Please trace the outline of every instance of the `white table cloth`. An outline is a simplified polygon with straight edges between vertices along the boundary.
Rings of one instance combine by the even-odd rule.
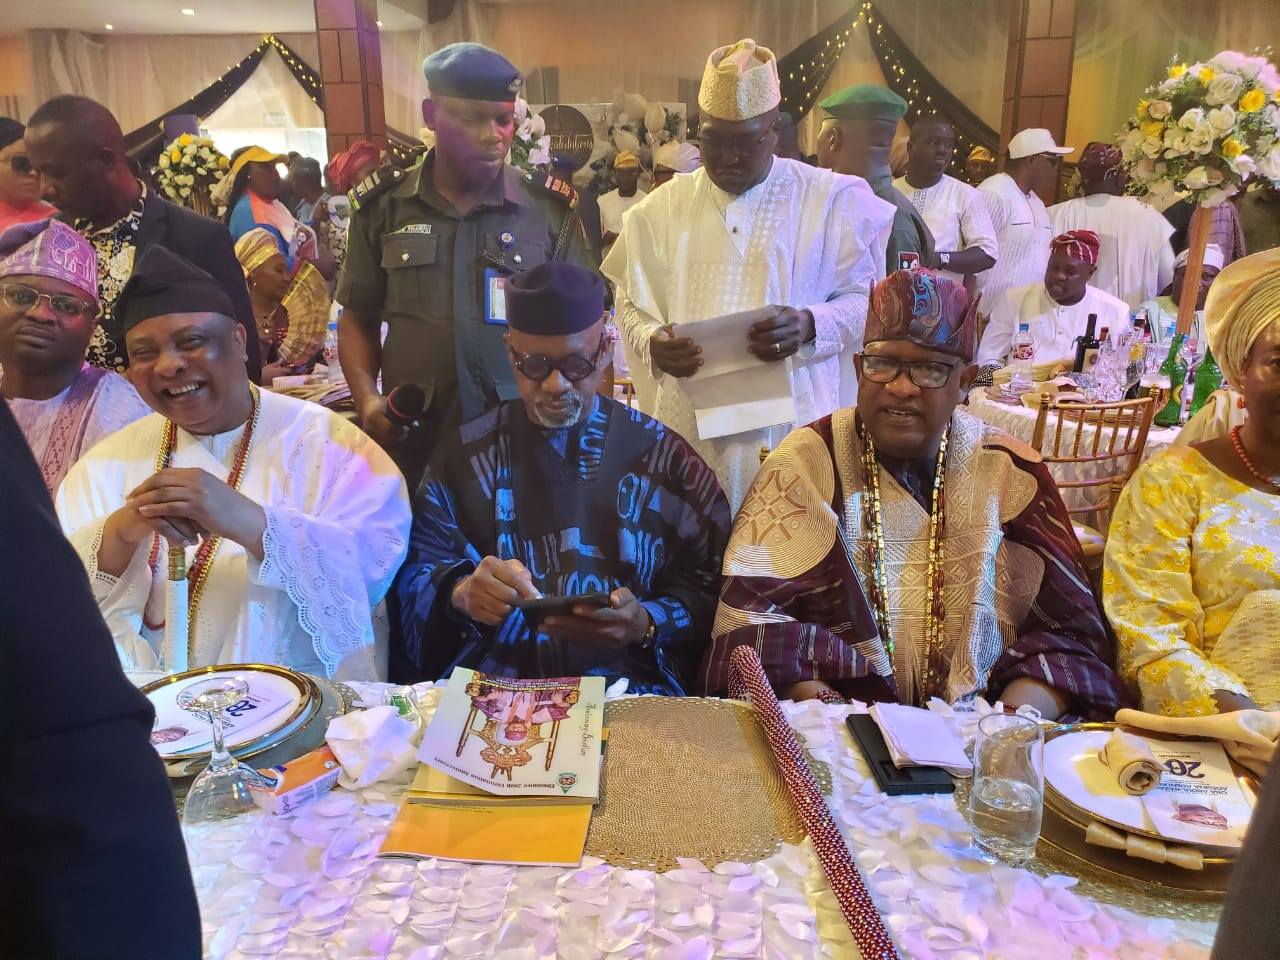
[[[1023,405],[1013,406],[990,400],[986,395],[986,387],[980,387],[970,392],[967,410],[982,420],[1029,444],[1033,438],[1038,412]],[[1115,468],[1109,461],[1100,465],[1096,463],[1051,464],[1050,468],[1057,482],[1076,482],[1095,479],[1101,475],[1114,472]],[[1153,425],[1149,431],[1143,460],[1171,446],[1179,433],[1180,427],[1158,428]],[[1100,496],[1096,489],[1066,488],[1061,490],[1068,509],[1072,509],[1097,500]],[[1075,433],[1075,425],[1063,424],[1064,451],[1073,440]],[[1093,442],[1094,428],[1086,427],[1080,450],[1087,450]],[[1044,452],[1050,449],[1055,424],[1051,418],[1047,426]],[[1109,430],[1104,427],[1103,444],[1110,440]]]
[[[854,956],[853,945],[810,846],[786,846],[766,861],[709,866],[690,860],[668,873],[618,868],[590,858],[577,870],[378,860],[375,855],[407,785],[406,779],[353,791],[338,789],[287,817],[234,820],[193,841],[191,851],[209,958],[376,960],[651,958],[655,960],[709,960],[713,957],[809,958]],[[1211,923],[1145,917],[1077,895],[1073,878],[985,864],[970,850],[968,825],[951,796],[888,798],[879,794],[842,721],[852,708],[811,702],[782,706],[813,756],[832,769],[831,807],[903,958],[1077,960],[1205,960],[1215,931]],[[976,714],[951,717],[962,732],[972,731]],[[361,685],[370,700],[377,685]]]

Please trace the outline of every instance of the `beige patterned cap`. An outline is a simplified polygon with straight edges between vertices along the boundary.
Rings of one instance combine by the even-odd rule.
[[[743,39],[734,44],[716,49],[710,56],[705,67],[698,99],[701,113],[723,120],[736,121],[749,120],[777,107],[781,99],[780,82],[775,54],[769,49],[758,45],[751,39]]]

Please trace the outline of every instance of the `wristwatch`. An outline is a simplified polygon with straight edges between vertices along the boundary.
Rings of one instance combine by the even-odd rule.
[[[940,252],[938,255],[940,266],[943,268],[947,268],[950,262],[951,256],[950,252]]]

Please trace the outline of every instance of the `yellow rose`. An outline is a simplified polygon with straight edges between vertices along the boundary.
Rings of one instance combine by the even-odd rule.
[[[1184,63],[1178,63],[1169,67],[1168,72],[1168,77],[1172,79],[1176,79],[1184,75],[1187,71],[1187,65]]]
[[[180,149],[175,147],[170,152],[170,161],[176,163],[180,161],[182,155]]]
[[[1139,128],[1145,137],[1159,138],[1163,136],[1164,124],[1161,120],[1151,119],[1140,123]]]
[[[1204,66],[1199,70],[1198,75],[1199,80],[1207,86],[1214,78],[1216,74],[1214,70],[1208,66]]]
[[[1221,146],[1222,154],[1229,159],[1233,159],[1241,155],[1244,151],[1245,147],[1241,142],[1234,138],[1229,137],[1223,141]]]
[[[1137,115],[1140,117],[1146,116],[1150,101],[1146,99],[1139,99],[1137,106]]]
[[[1265,93],[1259,88],[1255,87],[1247,92],[1240,98],[1239,105],[1240,110],[1247,113],[1259,111],[1266,102]]]
[[[192,135],[188,133],[185,133],[179,136],[179,144],[184,147],[190,144],[194,139]]]

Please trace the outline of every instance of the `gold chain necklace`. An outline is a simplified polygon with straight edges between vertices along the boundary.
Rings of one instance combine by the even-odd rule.
[[[214,556],[222,543],[223,537],[211,536],[202,540],[190,568],[185,563],[185,549],[171,545],[168,554],[168,579],[176,581],[187,579],[190,588],[188,606],[187,659],[189,666],[194,655],[197,611],[208,579]],[[260,389],[251,382],[251,412],[237,450],[226,483],[234,490],[238,490],[244,474],[251,445],[260,417]],[[175,451],[177,428],[171,420],[166,419],[156,460],[155,472],[169,468]],[[161,537],[156,533],[153,538],[149,562],[153,577],[157,568]]]
[[[942,655],[945,613],[942,600],[943,582],[943,541],[945,533],[945,500],[943,489],[945,462],[950,430],[949,425],[941,438],[935,467],[930,511],[927,571],[929,602],[927,614],[925,670],[920,687],[920,700],[944,692]],[[891,656],[895,650],[887,606],[888,596],[878,459],[873,438],[860,419],[858,423],[862,450],[864,521],[869,536],[868,549],[873,571],[870,587],[873,610],[883,643]]]

